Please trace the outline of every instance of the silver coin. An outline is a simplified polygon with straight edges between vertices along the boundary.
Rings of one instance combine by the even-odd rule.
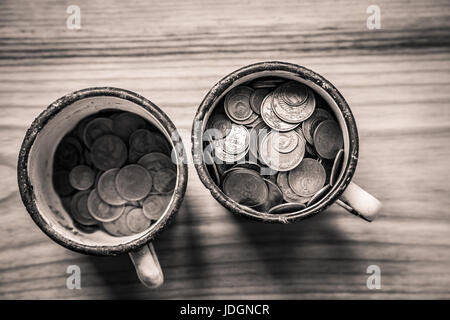
[[[296,194],[291,188],[288,182],[288,173],[286,172],[280,172],[277,177],[277,178],[276,182],[283,194],[283,199],[287,202],[306,203],[312,198],[310,197],[303,197]]]
[[[252,110],[250,106],[250,97],[254,90],[251,88],[244,86],[239,86],[229,91],[225,97],[224,105],[224,109],[227,115],[231,120],[242,121],[249,119],[254,112]]]
[[[265,123],[271,128],[275,130],[284,132],[286,131],[290,131],[296,128],[300,123],[294,124],[288,123],[280,119],[275,113],[272,107],[273,101],[273,93],[266,95],[263,101],[261,107],[261,116]]]
[[[287,171],[291,170],[299,165],[303,158],[305,153],[305,144],[301,138],[297,137],[298,142],[296,147],[292,151],[288,153],[281,153],[277,151],[273,148],[274,143],[273,138],[275,132],[271,130],[262,140],[260,146],[259,152],[261,157],[266,165],[271,168],[278,171]],[[298,135],[294,130],[293,132],[298,136]]]
[[[224,150],[224,139],[220,140],[218,140],[213,142],[214,150],[214,156],[218,159],[215,159],[215,163],[218,164],[229,163],[233,163],[238,161],[245,157],[247,153],[248,149],[241,153],[235,154],[230,154]]]
[[[308,143],[312,145],[314,144],[313,137],[313,131],[312,131],[315,123],[320,122],[326,120],[332,120],[333,118],[331,114],[327,111],[324,109],[320,108],[316,108],[311,116],[303,122],[301,128],[304,136]]]
[[[289,173],[288,178],[288,182],[293,191],[298,195],[303,197],[307,197],[312,196],[319,190],[324,186],[326,178],[326,173],[324,167],[317,160],[310,158],[304,158],[299,165],[292,169]]]
[[[226,136],[223,142],[223,150],[228,153],[233,155],[241,153],[245,151],[249,148],[249,142],[250,138],[248,129],[246,127],[239,125],[232,125],[230,133]]]
[[[285,103],[291,106],[299,106],[303,104],[307,101],[308,97],[308,87],[302,83],[295,81],[290,81],[279,87],[280,95]]]
[[[274,132],[273,137],[273,148],[277,151],[281,153],[289,153],[293,151],[297,146],[300,138],[296,131],[290,131],[288,132]]]
[[[315,107],[315,99],[314,94],[311,89],[307,89],[308,94],[308,98],[304,104],[292,106],[286,103],[283,99],[280,92],[278,87],[274,92],[273,101],[273,105],[272,107],[275,115],[283,121],[292,124],[298,124],[303,121],[310,117],[314,111]]]

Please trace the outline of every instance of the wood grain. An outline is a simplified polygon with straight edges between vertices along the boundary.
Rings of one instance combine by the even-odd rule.
[[[338,299],[450,298],[450,200],[449,196],[450,120],[450,3],[446,0],[418,1],[375,1],[381,8],[382,29],[368,31],[366,9],[373,1],[348,0],[338,1],[193,1],[76,1],[82,12],[81,30],[66,29],[66,7],[72,3],[53,0],[39,1],[0,1],[0,182],[0,298],[5,299],[193,298]],[[154,244],[167,280],[161,289],[149,290],[139,284],[129,257],[99,258],[80,255],[57,246],[35,226],[22,205],[15,180],[17,155],[25,132],[33,119],[49,104],[66,93],[90,86],[116,86],[140,93],[162,107],[182,133],[186,148],[190,150],[190,127],[196,109],[209,88],[223,76],[244,65],[265,60],[289,61],[311,68],[331,81],[347,99],[357,120],[360,136],[360,159],[354,180],[382,201],[385,207],[378,220],[372,223],[361,221],[335,206],[315,218],[292,225],[265,225],[233,216],[219,205],[207,192],[190,165],[188,191],[178,218]],[[75,264],[81,267],[82,273],[82,290],[66,289],[66,267]],[[367,267],[373,264],[380,266],[382,273],[382,290],[367,290]]]

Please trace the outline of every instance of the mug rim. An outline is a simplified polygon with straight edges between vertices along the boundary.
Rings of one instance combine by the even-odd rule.
[[[313,71],[302,66],[291,63],[276,61],[269,61],[265,62],[260,62],[248,65],[234,71],[224,77],[211,88],[204,98],[200,105],[194,118],[191,137],[192,141],[192,153],[195,167],[199,177],[203,184],[210,192],[213,197],[223,206],[232,212],[250,219],[270,223],[289,223],[299,221],[314,216],[323,211],[336,201],[349,184],[354,174],[358,160],[359,146],[359,141],[356,123],[350,108],[341,93],[330,82],[320,75]],[[239,204],[224,194],[222,190],[215,184],[209,173],[203,158],[203,133],[202,128],[195,127],[197,123],[202,123],[208,111],[216,102],[221,95],[233,85],[235,81],[251,74],[266,72],[268,71],[289,73],[306,80],[310,81],[317,85],[327,93],[336,104],[340,111],[343,119],[347,127],[347,131],[349,136],[349,151],[347,157],[347,162],[343,174],[333,187],[327,197],[321,200],[318,206],[314,205],[309,209],[297,214],[285,214],[277,215],[260,212],[248,207]]]
[[[114,87],[90,87],[70,93],[58,99],[45,108],[33,122],[26,133],[19,152],[17,169],[19,189],[22,200],[28,212],[33,220],[45,234],[57,243],[71,250],[84,254],[104,256],[118,255],[139,249],[157,237],[160,233],[172,220],[178,211],[184,198],[188,177],[186,157],[184,146],[175,126],[166,114],[157,106],[149,100],[140,95],[128,90]],[[83,99],[103,96],[114,97],[130,101],[141,107],[151,114],[159,124],[165,128],[170,136],[169,138],[176,150],[178,159],[177,163],[178,177],[173,199],[168,209],[168,213],[154,230],[126,243],[115,245],[84,245],[67,238],[54,230],[42,217],[37,207],[33,189],[28,174],[28,160],[31,149],[37,136],[44,126],[61,110],[75,102]]]

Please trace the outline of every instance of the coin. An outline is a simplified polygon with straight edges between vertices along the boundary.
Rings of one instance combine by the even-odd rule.
[[[97,190],[93,189],[90,193],[88,199],[88,210],[92,217],[96,220],[102,222],[106,222],[113,221],[116,219],[118,219],[123,212],[124,208],[124,205],[116,206],[112,206],[103,201],[99,196]]]
[[[308,87],[305,85],[296,81],[290,81],[280,86],[280,94],[285,103],[291,106],[299,106],[305,103],[309,97],[308,96]]]
[[[262,101],[264,100],[265,96],[269,94],[270,92],[269,90],[265,89],[256,89],[258,90],[254,90],[250,97],[250,106],[253,111],[254,112],[259,115],[260,114]]]
[[[97,225],[97,221],[92,217],[88,210],[88,198],[91,191],[80,191],[75,194],[72,198],[70,205],[70,212],[73,219],[80,224],[87,226]]]
[[[137,162],[138,164],[142,166],[149,171],[152,175],[157,171],[164,168],[170,168],[175,170],[176,169],[176,165],[172,162],[171,158],[166,155],[162,153],[157,152],[153,152],[143,155]]]
[[[270,209],[268,213],[271,214],[282,214],[297,213],[297,211],[300,211],[306,208],[305,204],[299,203],[295,203],[287,202],[289,203],[284,203],[276,206]]]
[[[316,192],[322,188],[325,182],[326,177],[326,173],[324,168],[317,160],[310,158],[304,158],[299,165],[290,171],[288,177],[288,182],[293,191],[298,195],[304,197],[313,196]]]
[[[209,120],[209,122],[208,131],[204,133],[209,135],[214,139],[222,139],[226,137],[230,132],[232,128],[232,124],[229,118],[222,114],[218,114],[213,117]]]
[[[292,124],[285,122],[278,117],[274,112],[272,107],[273,101],[273,93],[269,93],[264,99],[261,106],[261,116],[265,123],[271,128],[278,131],[290,131],[296,128],[300,124]]]
[[[115,179],[116,189],[120,196],[125,199],[131,201],[138,200],[142,199],[147,196],[151,189],[153,181],[152,177],[149,173],[143,166],[136,164],[131,164],[125,166],[120,169],[116,175]]]
[[[263,179],[267,185],[268,189],[268,196],[266,201],[265,202],[259,209],[264,212],[268,211],[269,209],[282,203],[283,201],[283,196],[282,192],[278,186],[273,182],[267,179]]]
[[[283,153],[289,153],[291,152],[297,147],[300,136],[294,131],[291,131],[287,132],[274,132],[272,140],[273,144],[273,148],[278,152]]]
[[[298,195],[293,191],[288,182],[288,172],[279,172],[277,178],[276,182],[283,194],[283,199],[287,202],[305,203],[309,201],[311,197],[302,197]]]
[[[290,105],[284,101],[286,100],[293,101],[299,101],[301,98],[298,96],[285,98],[284,89],[282,85],[274,91],[273,96],[273,102],[272,107],[275,114],[278,118],[285,122],[292,124],[298,124],[303,121],[310,117],[313,112],[315,108],[315,100],[314,93],[308,88],[306,88],[308,95],[307,99],[303,104],[297,105]]]
[[[246,156],[248,150],[245,150],[244,152],[236,154],[231,154],[227,152],[225,152],[225,144],[224,146],[225,140],[223,139],[221,140],[217,140],[213,142],[214,150],[214,155],[217,159],[215,161],[216,164],[222,164],[223,162],[228,163],[233,163],[238,161],[245,157],[245,154]]]
[[[314,128],[321,122],[327,120],[332,120],[333,118],[331,114],[327,111],[324,109],[320,108],[316,108],[311,116],[302,123],[302,131],[304,136],[308,143],[312,145],[314,144],[313,137],[313,132],[314,134],[313,128]]]
[[[277,135],[276,131],[270,131],[262,140],[260,146],[259,152],[261,157],[266,165],[271,168],[278,171],[288,171],[294,168],[302,161],[305,151],[305,144],[303,140],[298,137],[298,143],[292,152],[286,153],[281,153],[276,151],[273,146],[275,145],[273,137],[276,133]],[[297,134],[294,130],[294,134],[297,135]]]
[[[247,128],[241,125],[232,125],[230,133],[225,137],[223,147],[224,151],[230,154],[239,154],[247,150],[249,146],[249,132]]]
[[[125,206],[124,210],[121,216],[117,219],[113,221],[107,222],[103,222],[102,224],[105,230],[106,231],[110,234],[117,237],[126,236],[132,235],[133,233],[128,226],[126,220],[129,212],[136,208],[133,206]]]
[[[116,181],[115,183],[116,176],[120,169],[116,168],[108,170],[101,175],[98,182],[97,188],[98,194],[102,200],[111,205],[119,205],[124,204],[128,201],[121,197],[116,188]]]
[[[147,124],[146,120],[136,114],[129,112],[124,112],[114,117],[112,125],[113,131],[116,135],[120,137],[124,142],[128,142],[130,137],[132,133],[139,129],[143,129],[146,128]]]
[[[123,141],[118,137],[114,135],[104,135],[95,140],[91,148],[91,156],[94,166],[101,170],[105,171],[109,169],[121,167],[127,160],[127,148]]]
[[[154,180],[153,178],[154,189],[159,192],[164,193],[172,192],[174,189],[176,184],[177,176],[176,172],[173,170],[169,168],[163,168],[155,173],[154,176]]]
[[[232,120],[243,121],[247,120],[251,116],[253,112],[250,106],[250,97],[253,92],[253,89],[244,86],[240,86],[235,88],[228,92],[225,98],[224,105],[224,109],[228,117]]]
[[[156,152],[165,153],[166,150],[163,146],[159,145],[155,133],[150,132],[149,130],[143,129],[138,129],[131,134],[129,139],[129,143],[130,149],[139,154],[143,155],[149,153]]]
[[[86,190],[90,188],[94,183],[95,175],[94,171],[88,166],[86,165],[78,165],[71,170],[69,176],[69,181],[73,188],[77,189],[78,190]]]
[[[113,131],[113,121],[108,118],[99,117],[92,120],[86,124],[83,135],[83,140],[87,147],[90,148],[96,139],[107,134],[111,134]]]
[[[331,186],[329,185],[325,185],[325,186],[315,193],[314,196],[313,195],[309,201],[308,200],[307,206],[310,206],[316,203],[322,199],[326,193],[330,190]]]
[[[147,229],[151,225],[151,221],[144,215],[142,208],[135,208],[131,210],[130,210],[126,218],[126,223],[130,230],[136,233],[139,233]]]
[[[342,169],[343,162],[344,156],[344,150],[342,149],[340,149],[335,157],[331,172],[330,179],[330,185],[333,186],[335,186],[334,185],[338,179],[339,176]]]
[[[143,203],[143,212],[146,217],[151,220],[157,220],[160,218],[167,208],[170,202],[172,196],[153,194],[146,197]]]
[[[61,196],[67,196],[73,193],[74,189],[70,183],[69,175],[69,171],[64,170],[60,170],[53,173],[53,177],[52,178],[53,182],[53,186],[55,190],[56,193]]]
[[[238,203],[244,205],[252,207],[261,205],[265,202],[268,196],[268,188],[262,177],[253,171],[246,169],[237,169],[225,176],[223,184],[223,190],[226,195]]]
[[[327,120],[320,123],[317,127],[314,132],[314,145],[317,152],[321,157],[327,159],[331,159],[336,156],[338,151],[342,148],[343,144],[343,140],[341,131],[339,125],[335,121],[331,120]]]

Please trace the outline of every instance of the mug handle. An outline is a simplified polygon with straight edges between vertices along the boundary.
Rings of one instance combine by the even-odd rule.
[[[163,284],[164,278],[162,270],[154,248],[153,243],[149,243],[135,251],[129,253],[131,259],[134,265],[139,279],[146,287],[150,288],[154,288],[158,287]]]
[[[373,196],[351,181],[345,190],[336,203],[351,213],[371,223],[377,216],[382,206],[381,202]]]

